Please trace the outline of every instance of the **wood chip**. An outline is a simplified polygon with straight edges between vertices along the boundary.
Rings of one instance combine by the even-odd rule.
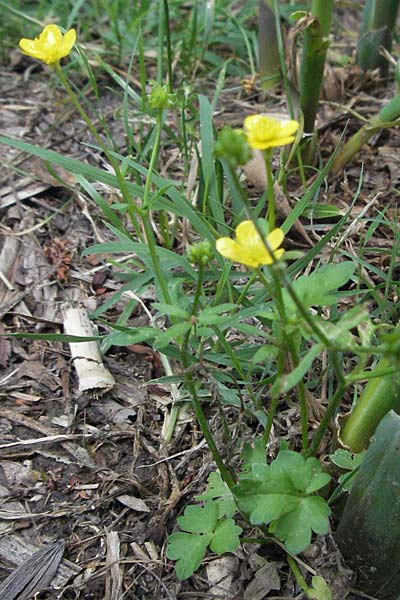
[[[117,500],[127,507],[135,511],[140,512],[150,512],[149,508],[144,501],[139,498],[133,496],[127,495],[122,495],[117,497]]]

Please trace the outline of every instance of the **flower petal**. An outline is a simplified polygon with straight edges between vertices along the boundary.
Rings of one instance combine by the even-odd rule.
[[[268,234],[266,239],[271,249],[271,250],[276,251],[282,243],[284,239],[284,234],[283,230],[279,228],[276,228]]]
[[[250,255],[251,254],[236,241],[226,237],[225,238],[221,238],[216,241],[216,248],[219,253],[226,258],[244,265],[251,267],[257,267],[260,263]]]
[[[64,36],[63,40],[60,47],[60,51],[62,52],[62,56],[60,56],[60,58],[68,55],[72,49],[75,43],[76,39],[76,30],[74,29],[69,29]]]

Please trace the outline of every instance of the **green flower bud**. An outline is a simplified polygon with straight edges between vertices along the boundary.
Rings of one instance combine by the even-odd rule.
[[[200,266],[204,266],[213,259],[213,251],[211,243],[207,240],[203,240],[192,245],[187,249],[187,258],[192,264]]]
[[[229,127],[222,128],[222,130],[216,143],[214,153],[217,158],[225,159],[227,161],[233,166],[244,165],[252,158],[252,152],[247,140],[246,135],[242,129],[233,129]]]
[[[157,83],[155,83],[148,97],[149,106],[154,109],[166,109],[174,107],[176,103],[176,94],[169,93],[167,85],[162,86]]]

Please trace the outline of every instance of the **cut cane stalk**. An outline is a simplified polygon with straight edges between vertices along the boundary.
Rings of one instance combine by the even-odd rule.
[[[74,343],[69,343],[73,363],[77,373],[79,384],[79,391],[83,392],[85,391],[94,390],[98,393],[102,394],[108,391],[114,386],[115,382],[113,377],[109,371],[104,366],[97,342],[91,340],[90,342]],[[66,334],[75,336],[90,337],[94,335],[91,322],[87,312],[84,308],[68,308],[64,309],[64,329]]]

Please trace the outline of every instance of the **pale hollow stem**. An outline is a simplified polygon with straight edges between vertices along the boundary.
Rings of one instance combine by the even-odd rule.
[[[58,77],[63,86],[83,120],[99,146],[104,153],[106,157],[113,169],[118,182],[119,188],[125,200],[129,207],[129,213],[132,224],[140,240],[141,237],[141,232],[139,223],[137,218],[139,214],[139,210],[133,201],[127,188],[125,179],[120,170],[118,164],[99,135],[90,118],[82,106],[64,74],[63,70],[57,62],[55,69]]]

